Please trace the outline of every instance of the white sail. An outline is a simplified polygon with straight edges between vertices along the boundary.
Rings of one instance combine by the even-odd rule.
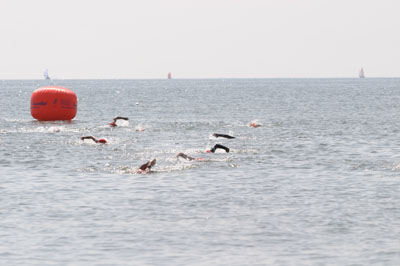
[[[365,78],[364,71],[362,67],[359,73],[359,78]]]
[[[48,72],[47,68],[44,72],[44,74],[43,74],[45,79],[48,80],[50,79],[50,77],[48,73]]]

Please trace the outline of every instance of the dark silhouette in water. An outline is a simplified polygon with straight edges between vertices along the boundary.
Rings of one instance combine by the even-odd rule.
[[[152,159],[154,160],[151,160],[141,165],[137,171],[137,173],[149,173],[151,172],[151,168],[156,164],[156,159]]]
[[[211,150],[207,150],[207,152],[209,152],[213,153],[218,149],[222,149],[226,151],[228,154],[230,150],[229,148],[224,146],[220,144],[215,144],[213,148]]]
[[[227,138],[228,139],[232,139],[236,137],[234,137],[229,135],[223,134],[214,133],[213,136],[217,138],[220,137]]]
[[[96,143],[100,143],[105,144],[107,143],[106,139],[102,138],[101,139],[97,139],[92,136],[84,136],[86,137],[81,137],[81,140],[90,139],[94,141]]]
[[[114,121],[109,124],[111,127],[115,127],[117,126],[116,121],[119,120],[128,120],[130,119],[126,117],[122,117],[118,116],[116,117],[112,120]]]
[[[181,152],[177,154],[176,157],[178,159],[179,159],[179,157],[183,158],[189,161],[194,161],[192,160],[200,161],[204,161],[204,159],[202,158],[195,158],[185,154]]]

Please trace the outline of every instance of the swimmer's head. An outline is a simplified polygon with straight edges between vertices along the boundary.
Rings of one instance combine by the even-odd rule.
[[[100,139],[99,138],[98,142],[104,144],[108,143],[107,142],[106,139],[102,139],[104,138]]]
[[[254,127],[255,128],[260,126],[260,125],[254,122],[251,122],[250,125],[250,127]]]
[[[111,122],[109,125],[112,127],[116,127],[117,125],[115,121]]]

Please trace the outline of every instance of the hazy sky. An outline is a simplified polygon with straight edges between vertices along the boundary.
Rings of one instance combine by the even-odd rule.
[[[366,77],[400,77],[400,1],[394,0],[182,0],[0,0],[0,79],[42,79],[44,69],[49,69],[49,75],[58,78],[166,78],[168,71],[176,78],[248,78],[293,77],[357,77],[359,69],[364,67]]]

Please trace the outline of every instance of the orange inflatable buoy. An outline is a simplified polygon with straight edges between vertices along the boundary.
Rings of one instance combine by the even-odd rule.
[[[32,117],[40,121],[70,120],[74,118],[77,112],[77,97],[75,93],[71,90],[66,88],[55,86],[46,86],[38,89],[33,92],[31,98],[31,113]]]

